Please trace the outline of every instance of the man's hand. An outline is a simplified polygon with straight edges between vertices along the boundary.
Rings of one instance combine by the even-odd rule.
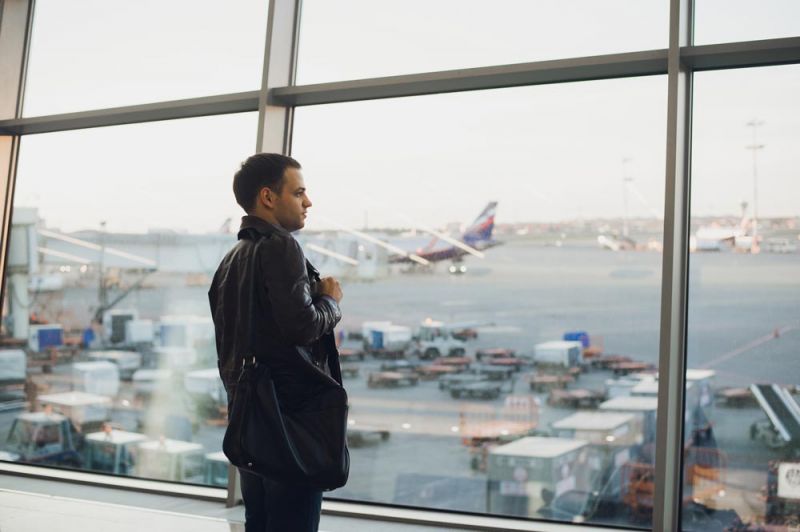
[[[339,283],[334,277],[325,277],[320,280],[319,293],[321,295],[326,295],[333,298],[338,303],[344,297]]]

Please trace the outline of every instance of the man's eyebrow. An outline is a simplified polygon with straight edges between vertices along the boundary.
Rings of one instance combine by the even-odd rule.
[[[295,193],[301,192],[305,192],[306,190],[306,188],[304,187],[300,187],[295,190]]]

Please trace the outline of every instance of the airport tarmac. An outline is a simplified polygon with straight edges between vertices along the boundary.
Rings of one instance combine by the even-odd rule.
[[[509,347],[522,356],[530,355],[536,343],[560,339],[565,331],[584,330],[604,351],[655,364],[658,358],[661,275],[661,255],[654,252],[612,252],[587,246],[546,247],[517,242],[491,249],[484,260],[468,257],[466,274],[453,276],[445,272],[399,274],[371,282],[344,282],[342,329],[356,331],[364,320],[386,320],[414,327],[426,318],[477,325],[479,337],[468,343],[467,355],[482,347]],[[367,374],[382,363],[368,358],[361,366],[360,375],[344,381],[352,401],[351,417],[357,424],[378,425],[391,431],[388,440],[352,448],[352,472],[348,485],[330,496],[482,512],[486,511],[486,474],[471,467],[472,454],[453,427],[462,427],[463,420],[503,416],[507,393],[495,400],[455,400],[433,380],[409,388],[373,389],[366,387]],[[690,274],[688,367],[716,370],[715,388],[746,386],[754,382],[800,384],[800,255],[714,253],[690,255]],[[765,416],[756,406],[734,409],[717,406],[711,419],[719,448],[727,453],[732,492],[758,493],[766,479],[767,463],[775,453],[749,438],[749,424]],[[141,317],[155,319],[164,314],[207,315],[206,287],[177,287],[133,292],[120,307],[138,308]],[[87,288],[66,289],[61,300],[50,295],[50,304],[77,318],[91,306],[97,291]],[[546,394],[537,394],[537,427],[543,430],[575,410],[546,405]],[[220,450],[223,428],[200,423],[190,437],[211,452]],[[153,405],[151,419],[162,419],[165,411],[188,414],[183,401],[164,394],[161,406]],[[609,371],[592,371],[582,374],[571,388],[602,389]],[[511,392],[516,396],[531,396],[527,383],[518,377]],[[1,412],[0,434],[6,435],[14,412]],[[133,395],[128,383],[124,383],[119,397]],[[60,387],[57,376],[67,368],[57,368],[51,382]],[[752,514],[763,513],[763,502]]]

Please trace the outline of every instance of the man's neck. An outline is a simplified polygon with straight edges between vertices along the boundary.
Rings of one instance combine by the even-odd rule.
[[[250,213],[251,216],[254,216],[266,222],[276,226],[280,228],[284,228],[277,220],[271,212],[267,211],[259,211],[257,212]]]

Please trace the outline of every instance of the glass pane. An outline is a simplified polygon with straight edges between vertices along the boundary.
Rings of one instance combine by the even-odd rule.
[[[800,108],[796,96],[800,87],[800,66],[699,73],[695,79],[692,187],[692,251],[690,262],[687,393],[684,510],[686,530],[706,530],[715,521],[729,527],[737,518],[753,529],[766,525],[777,530],[796,523],[800,508],[798,449],[800,444],[800,408],[796,399],[800,377],[800,256],[800,194],[796,173],[800,158]]]
[[[208,0],[172,0],[168,2],[153,0],[130,2],[123,0],[91,0],[79,2],[40,0],[36,4],[26,85],[24,116],[35,116],[204,96],[222,93],[257,90],[260,86],[265,37],[267,2],[248,0],[226,3],[223,10],[219,2]]]
[[[795,0],[765,0],[757,2],[746,0],[694,0],[695,16],[695,44],[699,45],[729,42],[792,37],[800,35],[800,4]]]
[[[240,114],[26,136],[21,145],[0,340],[0,459],[183,482],[226,486],[218,464],[227,462],[220,452],[226,417],[226,397],[216,368],[216,352],[207,296],[210,280],[221,258],[236,241],[232,221],[240,216],[231,191],[231,177],[254,143],[257,114]]]
[[[483,0],[391,1],[348,0],[342,1],[304,0],[302,10],[297,82],[301,84],[535,61],[664,48],[668,46],[668,2],[644,2],[633,0],[594,1],[579,0],[566,3],[556,0],[508,0],[492,3]]]
[[[631,487],[653,477],[655,396],[649,395],[658,351],[664,158],[665,78],[655,77],[316,106],[296,110],[293,153],[303,165],[313,205],[300,238],[309,257],[324,273],[344,279],[342,336],[346,382],[350,400],[351,478],[346,486],[330,495],[350,499],[546,519],[649,526],[652,499]]]

